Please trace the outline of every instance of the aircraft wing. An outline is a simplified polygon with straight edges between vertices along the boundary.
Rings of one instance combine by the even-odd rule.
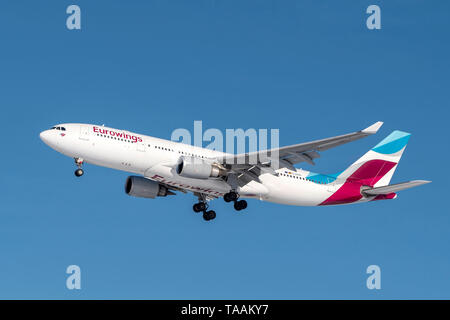
[[[364,193],[368,195],[374,195],[387,194],[397,192],[406,189],[418,186],[429,183],[432,181],[420,180],[415,180],[413,181],[405,182],[396,184],[379,187],[363,190],[363,194]]]
[[[280,168],[287,168],[291,170],[295,170],[293,165],[301,162],[305,162],[314,165],[314,159],[319,158],[320,154],[318,152],[326,150],[376,133],[384,122],[378,121],[365,129],[355,132],[333,137],[273,149],[241,154],[224,156],[216,160],[227,168],[237,174],[240,181],[239,185],[244,185],[252,180],[259,181],[258,176],[263,173],[268,172],[274,172],[272,164],[276,164]]]

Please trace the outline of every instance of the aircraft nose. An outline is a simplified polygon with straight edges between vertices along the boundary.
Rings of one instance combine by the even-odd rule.
[[[45,130],[40,133],[40,139],[45,143],[48,145],[50,141],[50,130]]]

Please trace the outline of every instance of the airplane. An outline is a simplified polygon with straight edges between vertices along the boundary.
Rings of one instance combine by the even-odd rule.
[[[203,213],[203,220],[210,221],[216,217],[215,211],[209,209],[209,200],[222,198],[227,202],[233,202],[235,210],[240,211],[247,207],[247,201],[241,198],[255,199],[282,204],[301,206],[323,206],[359,203],[371,201],[393,199],[397,197],[396,192],[431,182],[424,180],[416,180],[394,184],[389,184],[411,135],[398,130],[394,131],[346,169],[338,173],[326,175],[297,168],[293,165],[304,161],[312,165],[315,159],[320,157],[320,152],[375,134],[384,123],[380,121],[362,130],[338,136],[268,150],[237,154],[226,153],[99,125],[76,123],[66,123],[57,125],[40,133],[40,139],[53,149],[75,160],[76,167],[75,174],[78,178],[83,175],[82,164],[87,163],[137,174],[127,177],[125,184],[125,193],[133,197],[153,198],[174,195],[178,192],[186,193],[191,192],[199,199],[193,206],[194,212]],[[251,157],[257,161],[250,162]]]

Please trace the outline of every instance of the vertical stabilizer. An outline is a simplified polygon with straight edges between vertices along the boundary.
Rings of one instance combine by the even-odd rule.
[[[410,134],[408,133],[396,130],[389,135],[344,171],[338,176],[338,179],[347,179],[361,182],[363,184],[371,187],[375,187],[388,185],[393,175],[409,140]]]

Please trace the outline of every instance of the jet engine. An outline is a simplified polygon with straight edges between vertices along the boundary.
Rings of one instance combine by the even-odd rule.
[[[143,177],[137,176],[129,176],[126,181],[125,186],[125,191],[128,195],[136,197],[151,198],[156,198],[157,196],[164,197],[168,195],[172,195],[175,194],[166,187],[156,182]]]
[[[176,168],[176,172],[181,176],[189,178],[202,179],[206,179],[210,177],[217,177],[226,175],[226,171],[218,166],[217,164],[210,163],[204,160],[196,158],[188,157],[182,157],[179,162]]]

